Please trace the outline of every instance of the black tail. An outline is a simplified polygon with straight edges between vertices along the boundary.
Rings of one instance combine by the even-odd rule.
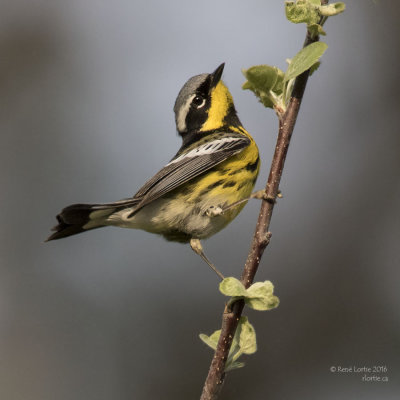
[[[58,224],[51,230],[56,231],[45,240],[48,241],[66,237],[90,230],[109,225],[106,222],[107,217],[115,212],[125,208],[133,208],[139,201],[132,198],[112,203],[100,204],[77,204],[71,205],[63,209],[60,214],[57,215]]]
[[[96,219],[91,219],[90,216],[95,210],[95,205],[85,204],[74,204],[63,209],[60,214],[57,215],[58,225],[57,225],[51,229],[55,232],[48,237],[46,241],[48,241],[62,238],[100,227],[104,226],[99,218],[96,224]],[[111,208],[108,216],[114,212],[115,208]],[[86,228],[84,227],[90,223],[90,225]]]

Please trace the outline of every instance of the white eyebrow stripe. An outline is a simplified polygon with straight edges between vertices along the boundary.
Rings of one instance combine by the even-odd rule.
[[[203,144],[193,149],[188,152],[181,155],[175,159],[169,162],[167,165],[173,164],[183,160],[185,158],[191,158],[204,155],[213,153],[218,151],[222,147],[226,149],[231,146],[226,146],[226,143],[230,143],[239,141],[243,140],[242,138],[230,137],[221,139],[215,140],[211,142]]]
[[[179,132],[182,132],[186,130],[186,117],[190,108],[191,103],[194,98],[196,94],[191,95],[186,101],[184,105],[179,109],[176,121],[177,128]]]

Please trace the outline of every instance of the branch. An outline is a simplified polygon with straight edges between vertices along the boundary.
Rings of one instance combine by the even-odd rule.
[[[285,112],[279,119],[279,129],[276,147],[265,189],[266,195],[262,203],[251,246],[241,278],[242,282],[247,289],[252,284],[264,251],[268,244],[271,236],[269,229],[271,219],[278,192],[285,161],[288,149],[309,75],[309,69],[296,78],[289,103]],[[200,400],[216,400],[225,378],[225,366],[236,329],[244,307],[244,300],[238,300],[231,307],[225,306],[222,318],[221,334],[213,357]],[[319,36],[313,38],[307,33],[303,48],[319,40]],[[323,1],[326,5],[329,1]]]

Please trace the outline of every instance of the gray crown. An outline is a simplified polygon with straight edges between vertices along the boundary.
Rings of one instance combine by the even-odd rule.
[[[185,104],[188,97],[194,94],[199,87],[206,79],[209,74],[204,73],[206,74],[202,74],[191,77],[184,85],[178,94],[174,107],[175,116],[178,112],[181,107]]]

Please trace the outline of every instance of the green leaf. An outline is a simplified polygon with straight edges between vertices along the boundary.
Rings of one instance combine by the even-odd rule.
[[[345,3],[341,2],[337,2],[339,3],[333,3],[325,5],[319,7],[320,14],[323,16],[327,17],[336,15],[345,11],[346,5],[345,7]]]
[[[227,362],[231,362],[236,360],[242,353],[240,350],[238,338],[235,331],[235,335],[233,341],[232,339],[232,343],[228,356],[228,358]]]
[[[321,27],[317,29],[315,26],[325,22],[320,19],[336,15],[345,10],[345,4],[341,2],[324,5],[321,5],[321,0],[298,0],[294,1],[285,1],[285,12],[288,20],[294,23],[306,23],[310,33],[314,35],[319,34],[325,34]]]
[[[294,56],[285,74],[284,79],[285,83],[291,79],[293,79],[308,69],[312,67],[312,65],[316,63],[326,50],[328,46],[326,43],[320,42],[316,42],[309,45],[304,48]]]
[[[224,280],[220,282],[219,287],[220,292],[227,296],[238,297],[245,296],[246,294],[246,290],[243,284],[236,278],[232,277],[229,277],[224,279]]]
[[[314,63],[310,69],[310,76],[318,69],[321,63],[322,62],[317,61],[319,62]]]
[[[319,6],[316,1],[304,0],[297,0],[296,2],[292,1],[287,1],[285,4],[285,11],[287,19],[292,22],[297,24],[300,23],[306,23],[307,25],[316,24],[319,22],[320,18]]]
[[[313,24],[308,26],[308,30],[310,33],[312,37],[317,37],[315,36],[321,35],[326,36],[326,32],[325,32],[320,24]]]
[[[229,371],[235,369],[243,367],[244,363],[236,361],[243,354],[253,354],[257,350],[255,329],[248,321],[247,317],[242,316],[239,321],[237,329],[233,338],[231,348],[226,362],[225,371]],[[200,334],[199,336],[202,341],[214,350],[216,349],[221,334],[221,330],[217,330],[212,335],[208,336],[204,334]]]
[[[232,362],[227,362],[225,368],[225,372],[231,371],[235,369],[241,368],[245,366],[245,364],[244,362],[234,361]]]
[[[253,91],[265,107],[272,108],[280,102],[280,98],[283,90],[283,79],[284,73],[277,67],[266,65],[251,66],[248,70],[244,69],[242,71],[247,80],[242,86],[243,89],[247,89]]]
[[[248,321],[247,317],[241,317],[239,325],[239,341],[240,351],[245,354],[252,354],[256,352],[257,348],[256,340],[256,336],[254,328]]]
[[[256,298],[266,296],[273,294],[274,287],[271,281],[265,281],[263,282],[257,282],[251,285],[247,290],[247,297],[252,298]]]
[[[273,294],[274,286],[270,281],[260,282],[256,282],[247,289],[244,286],[239,280],[233,277],[227,277],[218,285],[222,294],[233,297],[233,301],[239,298],[244,298],[247,305],[253,309],[262,311],[271,309],[277,307],[279,303],[279,299]],[[204,342],[205,336],[201,337]],[[218,335],[215,340],[218,341]],[[236,341],[236,335],[233,340]]]
[[[253,66],[246,70],[244,68],[242,71],[244,75],[248,80],[244,85],[248,84],[253,87],[260,91],[267,92],[271,90],[275,90],[279,89],[279,84],[284,74],[279,68],[267,65],[259,65],[257,66]],[[250,87],[246,87],[246,89],[250,89]]]
[[[256,310],[262,311],[269,310],[275,308],[279,305],[279,301],[278,297],[273,294],[274,286],[269,280],[264,282],[257,282],[249,287],[247,290],[248,294],[245,300],[246,304],[250,307]]]
[[[214,350],[217,348],[218,341],[221,333],[221,330],[216,330],[212,335],[208,336],[205,334],[199,334],[199,337],[203,342]]]

